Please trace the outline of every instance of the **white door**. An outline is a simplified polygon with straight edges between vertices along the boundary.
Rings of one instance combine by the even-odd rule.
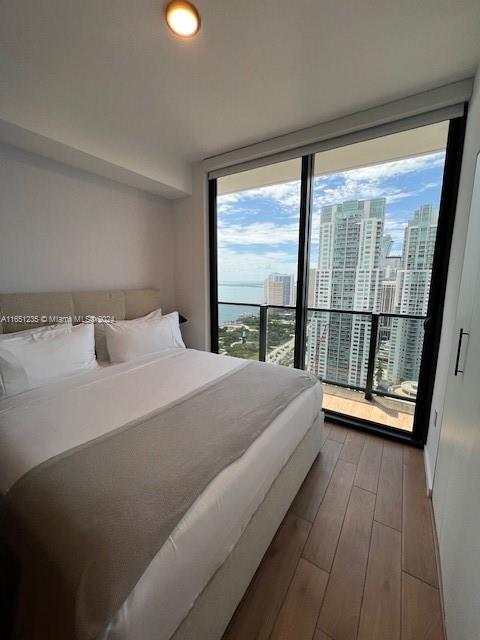
[[[438,533],[442,570],[447,628],[447,637],[452,640],[480,640],[480,162],[478,162],[470,216],[469,231],[462,278],[457,325],[458,337],[461,327],[468,335],[463,336],[458,366],[463,372],[454,373],[457,357],[457,343],[452,353],[440,442],[433,491],[433,501]]]

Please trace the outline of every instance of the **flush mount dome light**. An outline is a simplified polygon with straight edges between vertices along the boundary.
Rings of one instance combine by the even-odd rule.
[[[197,34],[200,28],[200,16],[197,10],[191,3],[184,0],[174,0],[166,6],[165,14],[165,18],[168,26],[175,35],[185,38],[190,38]]]

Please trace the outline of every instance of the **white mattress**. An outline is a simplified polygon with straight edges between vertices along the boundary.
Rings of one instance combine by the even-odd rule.
[[[219,474],[192,506],[155,557],[123,605],[99,640],[168,640],[189,610],[214,573],[226,559],[280,471],[318,415],[321,405],[321,385],[317,384],[297,398],[278,416],[242,457]],[[245,365],[245,361],[197,351],[181,349],[169,351],[131,363],[103,367],[93,372],[67,378],[39,389],[28,391],[0,402],[0,493],[4,494],[17,479],[31,468],[50,457],[112,430],[130,421],[166,405],[237,368]]]

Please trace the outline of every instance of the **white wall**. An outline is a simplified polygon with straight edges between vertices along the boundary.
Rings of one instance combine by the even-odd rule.
[[[169,201],[85,172],[6,145],[0,145],[0,292],[83,290],[153,286],[161,289],[164,308],[169,309],[175,306],[174,284],[173,207]]]
[[[204,350],[209,349],[210,341],[209,310],[209,266],[207,180],[205,171],[201,163],[193,167],[193,196],[175,201],[174,205],[175,235],[175,279],[176,301],[178,308],[188,319],[188,323],[182,326],[182,332],[187,346]]]
[[[425,449],[425,459],[429,489],[432,489],[442,420],[445,394],[448,377],[451,373],[451,349],[456,346],[457,334],[455,323],[467,232],[475,169],[476,157],[480,149],[480,73],[478,71],[469,108],[467,126],[454,230],[451,252],[442,326],[442,335],[439,349],[437,371],[432,401],[432,407],[428,439]],[[438,413],[437,424],[434,425],[435,409]]]

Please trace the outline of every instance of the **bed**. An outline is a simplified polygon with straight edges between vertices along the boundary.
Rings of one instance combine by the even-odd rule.
[[[273,536],[323,443],[323,416],[321,412],[321,385],[312,383],[283,408],[243,452],[211,479],[169,533],[102,630],[91,637],[97,640],[147,640],[192,639],[219,640]],[[131,362],[105,366],[94,371],[69,377],[0,401],[0,495],[9,496],[22,479],[51,461],[115,434],[124,426],[152,415],[164,415],[182,405],[187,412],[189,399],[226,389],[235,397],[232,386],[240,381],[247,364],[241,360],[188,349],[172,349]],[[40,315],[113,315],[118,319],[139,317],[160,306],[159,293],[152,290],[73,294],[0,295],[0,310],[3,316]],[[38,576],[31,576],[24,561],[16,621],[16,632],[30,638],[59,638],[58,607],[50,611],[42,600]],[[278,369],[271,365],[267,375],[280,376]],[[253,366],[248,375],[264,375]],[[7,325],[3,328],[12,332],[18,325]],[[242,406],[248,406],[249,399],[242,398]]]

